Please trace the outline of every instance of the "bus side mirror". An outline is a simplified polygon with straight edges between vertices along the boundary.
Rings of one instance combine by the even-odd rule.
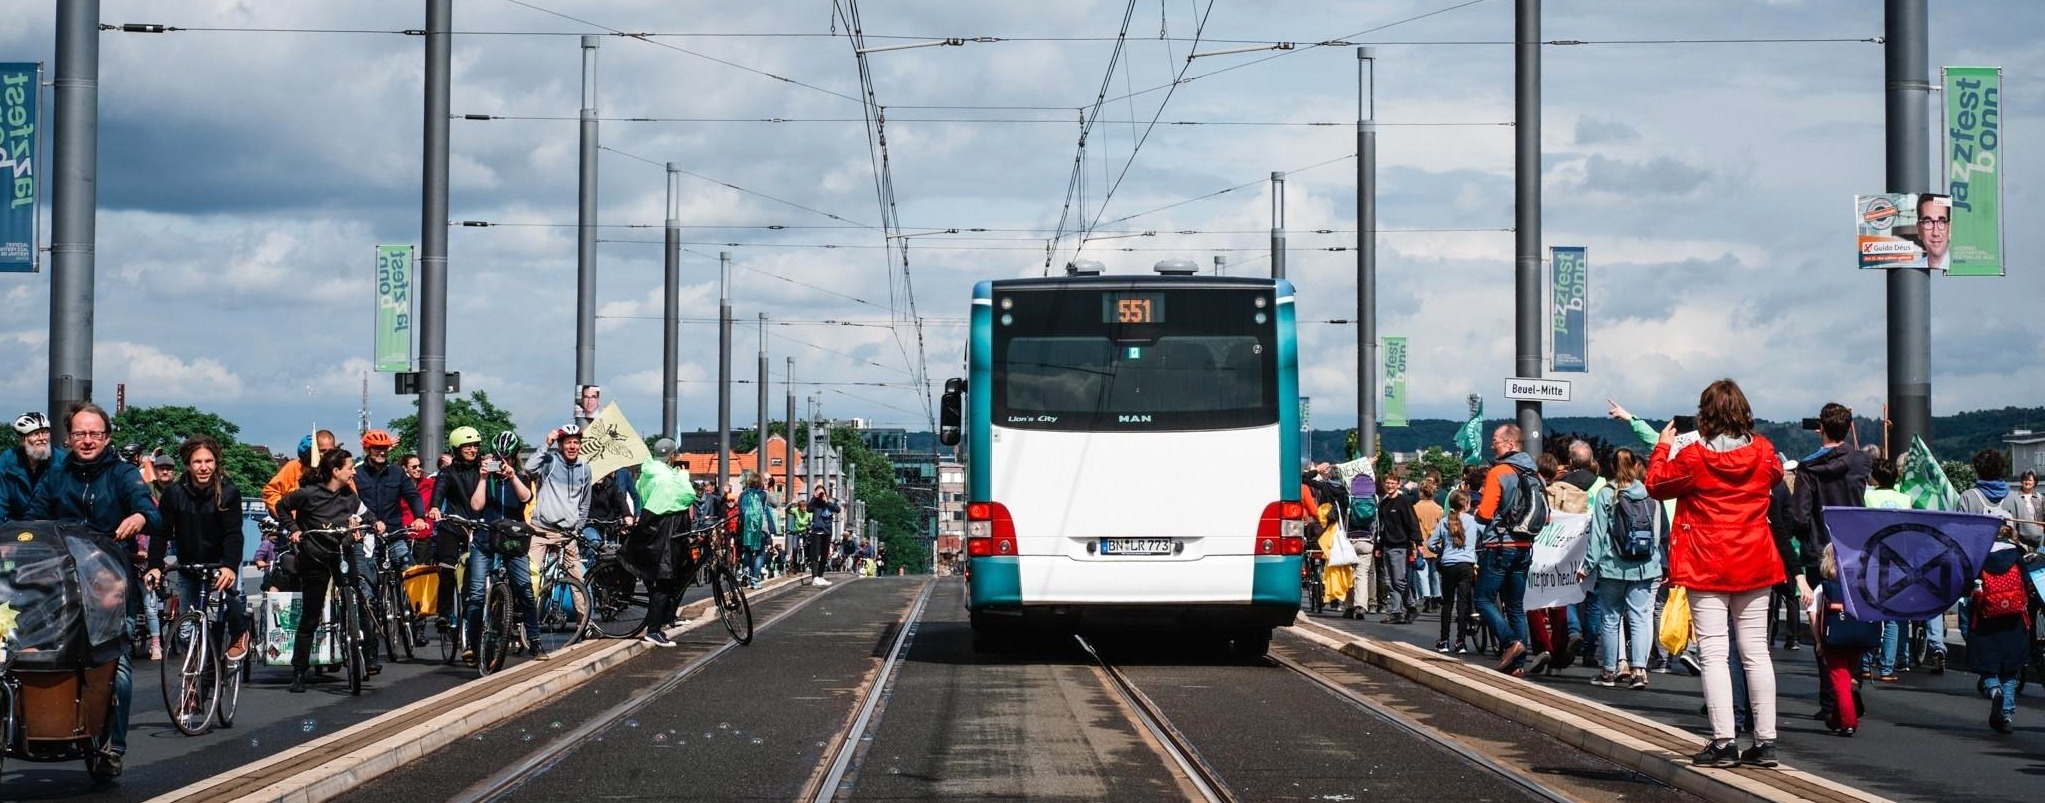
[[[961,441],[962,411],[962,397],[966,388],[966,380],[954,377],[946,380],[944,393],[940,405],[940,423],[938,441],[945,446],[955,446]]]

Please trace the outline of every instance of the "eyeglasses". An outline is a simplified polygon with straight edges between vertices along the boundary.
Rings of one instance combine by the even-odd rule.
[[[74,440],[85,441],[106,441],[109,437],[109,432],[105,431],[74,431],[69,433],[69,437]]]
[[[1921,217],[1918,224],[1923,227],[1936,228],[1950,228],[1950,217]]]

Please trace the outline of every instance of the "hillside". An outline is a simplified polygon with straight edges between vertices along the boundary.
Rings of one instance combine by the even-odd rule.
[[[1979,410],[1932,418],[1932,437],[1927,443],[1941,460],[1965,460],[1981,447],[2002,447],[2002,437],[2014,429],[2045,430],[2045,407],[2022,408],[2008,407],[1997,410]],[[1453,437],[1463,422],[1438,419],[1416,419],[1405,428],[1380,428],[1385,449],[1395,452],[1418,452],[1435,445],[1454,452]],[[1635,442],[1626,425],[1608,417],[1551,417],[1546,422],[1551,438],[1558,434],[1596,436],[1618,446]],[[1777,445],[1778,450],[1795,458],[1816,449],[1820,442],[1814,433],[1801,429],[1800,421],[1777,422],[1764,420],[1757,422],[1758,431]],[[1313,430],[1310,451],[1314,460],[1343,460],[1347,430]],[[1858,420],[1858,432],[1862,443],[1881,443],[1880,422],[1865,418]],[[1486,431],[1510,419],[1487,418]]]

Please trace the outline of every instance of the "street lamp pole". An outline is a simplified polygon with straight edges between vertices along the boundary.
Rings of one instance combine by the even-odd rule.
[[[1374,116],[1375,55],[1370,48],[1358,47],[1357,51],[1359,106],[1357,130],[1358,161],[1357,172],[1357,369],[1357,427],[1359,456],[1374,458],[1377,441],[1376,417],[1379,398],[1377,383],[1378,350],[1376,308],[1376,128]]]

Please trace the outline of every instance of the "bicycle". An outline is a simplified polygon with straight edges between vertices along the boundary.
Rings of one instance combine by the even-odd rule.
[[[399,661],[401,648],[403,661],[415,658],[414,647],[425,647],[426,641],[423,623],[416,612],[403,582],[402,571],[391,557],[395,540],[406,536],[402,533],[387,533],[376,551],[376,580],[367,596],[371,621],[376,623],[388,660]]]
[[[746,645],[752,641],[753,625],[749,603],[744,594],[744,582],[733,568],[728,540],[719,536],[720,526],[714,524],[671,536],[688,539],[691,563],[682,569],[683,590],[696,583],[709,586],[720,620],[737,644]],[[592,603],[592,626],[608,638],[627,638],[637,635],[644,628],[651,593],[623,563],[621,533],[604,530],[604,541],[588,582]]]
[[[1306,603],[1309,613],[1317,615],[1323,613],[1326,606],[1325,599],[1325,580],[1324,571],[1326,563],[1325,553],[1317,548],[1306,551],[1303,563],[1302,589],[1308,598]]]
[[[473,652],[479,676],[485,677],[502,668],[515,647],[524,645],[519,635],[507,559],[496,562],[484,578],[484,597],[479,628],[473,644],[469,643],[465,592],[457,598],[457,615],[448,631],[442,634],[442,653],[444,662],[452,664],[455,656],[463,652]],[[440,522],[465,531],[471,540],[478,529],[491,532],[488,548],[500,555],[510,557],[525,555],[531,538],[529,526],[509,519],[490,522],[449,514],[441,517]],[[518,532],[503,537],[498,534],[498,524],[510,521]],[[519,577],[516,582],[530,583],[529,578]]]
[[[226,617],[227,593],[210,587],[214,577],[225,565],[172,566],[169,570],[183,576],[185,582],[203,584],[204,591],[201,609],[182,611],[165,630],[166,658],[160,664],[164,702],[171,721],[180,733],[193,737],[208,732],[217,723],[220,728],[232,728],[243,683],[248,680],[252,669],[246,653],[239,659],[227,659]],[[176,659],[168,653],[173,643],[176,647]]]
[[[565,544],[551,544],[544,547],[541,567],[539,571],[540,590],[536,602],[539,606],[540,634],[535,634],[534,638],[543,638],[542,633],[567,633],[559,644],[548,644],[547,649],[557,649],[577,643],[590,631],[591,595],[585,583],[567,572]],[[575,538],[582,528],[578,527],[567,537]]]
[[[346,547],[351,536],[367,528],[361,525],[313,528],[300,531],[301,541],[297,549],[299,561],[313,560],[329,568],[328,591],[329,605],[337,614],[329,619],[308,605],[301,612],[301,616],[322,616],[319,629],[331,632],[339,651],[348,690],[351,695],[360,695],[368,663],[368,643],[375,637],[364,629],[374,629],[374,623],[363,619],[366,606]],[[331,549],[307,549],[314,536],[335,536],[339,539]]]

